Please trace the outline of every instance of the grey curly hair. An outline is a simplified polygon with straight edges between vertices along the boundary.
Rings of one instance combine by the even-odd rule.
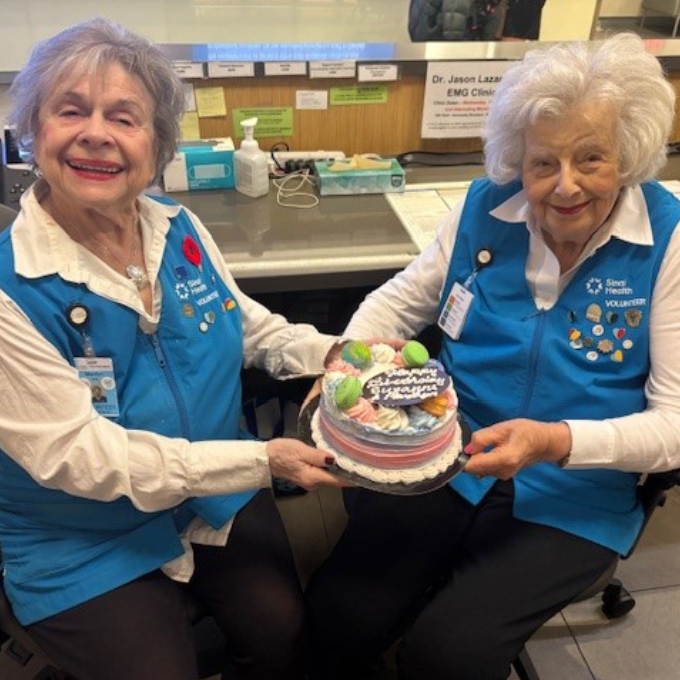
[[[581,104],[595,101],[609,103],[617,121],[621,181],[625,184],[635,184],[653,178],[667,160],[667,143],[672,127],[675,110],[675,91],[666,78],[659,61],[645,50],[643,40],[631,33],[621,33],[602,41],[565,43],[528,52],[523,60],[511,66],[505,73],[493,97],[483,133],[486,171],[492,182],[503,184],[520,178],[524,148],[524,130],[541,118],[559,117]]]
[[[35,46],[28,61],[13,81],[10,90],[12,101],[8,122],[14,126],[21,151],[27,162],[34,162],[34,142],[39,129],[39,115],[42,104],[56,83],[79,74],[95,73],[108,64],[119,63],[140,80],[150,94],[154,104],[155,160],[155,181],[160,178],[165,167],[174,155],[179,134],[179,121],[184,108],[184,96],[181,82],[175,73],[169,58],[151,41],[108,19],[94,18],[74,25]]]

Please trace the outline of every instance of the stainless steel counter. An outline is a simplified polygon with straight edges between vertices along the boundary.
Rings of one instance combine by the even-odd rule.
[[[377,285],[407,265],[419,252],[383,195],[322,196],[318,205],[311,208],[284,207],[278,204],[276,187],[272,186],[268,196],[255,199],[248,198],[233,190],[172,193],[172,197],[197,214],[214,236],[232,272],[245,290],[251,293]],[[427,168],[407,171],[407,183],[461,180],[482,174],[481,165],[452,168]]]
[[[172,194],[178,201],[196,213],[210,230],[222,251],[230,269],[238,279],[280,279],[284,277],[400,269],[411,261],[417,250],[382,195],[364,195],[353,197],[322,197],[318,206],[303,209],[283,207],[277,204],[276,190],[273,186],[269,195],[253,200],[234,191],[214,192],[191,192]]]

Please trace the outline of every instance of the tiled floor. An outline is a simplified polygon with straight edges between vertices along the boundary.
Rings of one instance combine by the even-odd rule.
[[[674,489],[670,493],[666,506],[655,513],[634,555],[620,565],[617,575],[636,600],[636,605],[632,612],[622,619],[610,621],[600,612],[598,598],[572,605],[545,625],[528,644],[528,650],[542,680],[673,680],[680,677],[680,490]],[[328,552],[344,527],[344,514],[339,494],[331,489],[279,500],[279,505],[291,539],[303,582]],[[510,680],[518,680],[514,671]]]

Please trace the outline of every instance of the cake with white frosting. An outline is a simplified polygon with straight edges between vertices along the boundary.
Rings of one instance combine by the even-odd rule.
[[[430,359],[426,349],[419,343],[411,341],[398,351],[385,344],[368,345],[354,341],[345,345],[338,360],[329,366],[323,379],[320,405],[312,421],[312,435],[317,445],[334,453],[338,467],[347,472],[380,484],[409,485],[433,479],[446,472],[456,461],[461,451],[461,433],[457,417],[457,400],[450,377],[438,361]]]

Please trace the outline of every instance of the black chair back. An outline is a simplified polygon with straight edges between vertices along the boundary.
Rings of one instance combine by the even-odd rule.
[[[1,203],[0,204],[0,230],[1,230],[8,226],[13,222],[16,217],[18,213],[13,209]]]

